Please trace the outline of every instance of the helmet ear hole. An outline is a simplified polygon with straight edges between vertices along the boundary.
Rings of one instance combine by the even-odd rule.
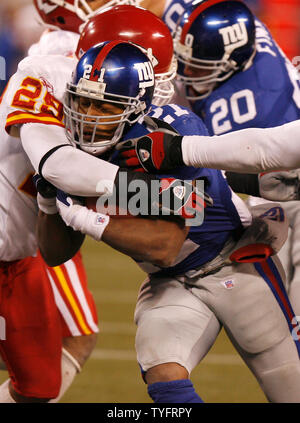
[[[58,16],[57,18],[57,22],[62,25],[65,25],[66,22],[63,16]]]

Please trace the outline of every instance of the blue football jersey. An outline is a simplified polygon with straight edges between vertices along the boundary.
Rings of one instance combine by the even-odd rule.
[[[164,13],[162,17],[162,19],[166,24],[169,28],[172,34],[175,31],[177,22],[179,18],[184,12],[187,6],[188,6],[192,4],[194,0],[172,0],[167,3],[167,6]]]
[[[278,126],[300,118],[300,85],[299,74],[278,46],[267,29],[260,21],[256,20],[256,33],[257,51],[252,65],[247,70],[236,73],[212,92],[209,97],[191,103],[191,107],[197,115],[202,117],[211,135],[216,135],[251,127],[265,128]]]
[[[187,180],[193,180],[197,178],[205,178],[207,182],[206,192],[213,198],[214,206],[205,208],[204,220],[202,224],[198,226],[192,226],[188,236],[180,253],[175,265],[171,267],[162,269],[151,265],[150,267],[141,265],[148,273],[157,272],[161,275],[178,275],[199,267],[217,256],[221,250],[231,234],[242,227],[242,225],[239,214],[232,200],[232,192],[221,172],[217,170],[189,167],[174,168],[172,173],[157,176],[159,177],[172,177]],[[163,107],[154,107],[149,115],[150,116],[157,118],[171,125],[176,131],[182,135],[189,135],[196,134],[207,135],[207,130],[201,119],[188,109],[175,105],[171,104]],[[150,132],[143,121],[131,127],[122,140],[139,137]],[[118,165],[118,152],[113,154],[111,161]]]

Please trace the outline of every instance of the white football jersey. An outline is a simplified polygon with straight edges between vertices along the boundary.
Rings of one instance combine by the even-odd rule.
[[[40,55],[61,55],[71,57],[76,50],[79,39],[79,34],[73,32],[60,30],[52,30],[46,29],[37,43],[34,44],[29,48],[28,53],[29,56]]]
[[[78,60],[60,55],[52,55],[42,56],[34,55],[26,58],[20,62],[17,72],[10,80],[0,106],[0,190],[1,196],[0,219],[0,260],[11,261],[35,254],[37,247],[35,232],[36,221],[38,210],[36,199],[36,194],[32,180],[34,170],[22,147],[21,141],[18,137],[20,125],[24,123],[36,122],[48,125],[63,126],[63,109],[62,102],[67,81],[70,81],[72,72]],[[32,142],[38,147],[39,140],[34,138]]]

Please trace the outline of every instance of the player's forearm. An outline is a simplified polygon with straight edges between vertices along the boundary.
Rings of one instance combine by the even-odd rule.
[[[72,147],[63,147],[56,151],[48,158],[43,167],[42,172],[42,176],[56,187],[72,195],[87,197],[92,197],[104,194],[112,194],[114,183],[119,167],[76,149]]]
[[[275,128],[261,129],[252,128],[234,132],[223,135],[210,137],[196,136],[184,136],[182,143],[182,153],[185,164],[193,166],[200,167],[223,169],[228,171],[246,173],[257,173],[268,170],[293,169],[300,167],[300,120]]]
[[[57,266],[72,258],[80,248],[84,240],[85,235],[79,232],[74,231],[72,228],[66,226],[59,214],[48,215],[40,211],[39,213],[37,227],[37,236],[39,248],[44,259],[49,266]]]
[[[183,228],[175,222],[160,219],[154,220],[143,218],[129,218],[125,217],[117,218],[112,217],[102,236],[102,241],[119,251],[139,261],[146,261],[161,267],[166,267],[171,265],[177,256],[188,233],[188,228]]]
[[[73,195],[84,196],[98,196],[112,190],[115,178],[118,171],[119,167],[97,158],[73,147],[68,144],[63,128],[55,126],[32,123],[23,125],[21,129],[21,135],[22,145],[32,164],[35,170],[43,175],[44,178],[58,188]]]

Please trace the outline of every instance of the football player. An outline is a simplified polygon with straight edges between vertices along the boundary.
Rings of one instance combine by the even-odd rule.
[[[185,89],[185,96],[190,102],[190,106],[195,113],[202,117],[211,135],[217,135],[249,127],[271,127],[295,120],[300,118],[300,79],[298,73],[278,46],[267,29],[251,12],[246,5],[239,1],[210,0],[203,3],[187,6],[181,20],[177,23],[175,39],[175,49],[179,64],[178,77]],[[297,281],[299,272],[298,265],[299,246],[296,222],[300,215],[300,206],[298,202],[283,204],[290,221],[291,234],[286,249],[287,254],[281,255],[286,272],[290,276],[288,281],[291,301],[297,315],[300,314],[300,297],[297,293],[300,280]],[[227,177],[231,186],[235,191],[240,192],[241,176],[228,173]],[[295,186],[292,182],[298,183],[298,176],[293,173],[287,181],[287,186],[291,191]],[[250,204],[256,204],[260,201],[252,197],[247,200]],[[260,180],[267,185],[271,176],[269,175]],[[254,183],[258,186],[258,180],[254,178]],[[279,179],[279,175],[275,175],[275,181]],[[260,189],[262,196],[265,190]],[[246,176],[249,185],[250,178]]]
[[[231,191],[221,173],[203,168],[198,170],[184,166],[164,176],[194,179],[201,178],[205,183],[207,195],[214,201],[207,203],[203,223],[191,227],[186,238],[181,235],[179,255],[168,263],[155,264],[147,259],[147,244],[152,248],[156,230],[151,219],[146,228],[137,223],[140,218],[132,219],[132,228],[117,223],[118,219],[87,208],[69,196],[58,193],[57,204],[61,215],[67,226],[101,240],[133,257],[148,274],[148,278],[141,288],[135,314],[137,326],[136,345],[138,360],[145,374],[149,394],[155,402],[202,402],[189,379],[190,372],[204,357],[214,342],[223,324],[231,340],[258,380],[268,399],[274,402],[298,402],[300,398],[300,367],[297,344],[291,335],[293,313],[284,290],[280,265],[275,256],[260,261],[256,254],[260,248],[256,241],[252,254],[248,244],[255,231],[255,221],[242,201]],[[151,142],[151,128],[163,128],[168,134],[176,132],[179,139],[190,132],[206,134],[206,129],[200,118],[188,110],[173,104],[150,110],[152,78],[148,60],[130,44],[118,40],[100,44],[89,49],[79,61],[67,90],[64,106],[67,135],[71,142],[82,150],[105,157],[118,165],[119,156],[114,147],[143,135]],[[272,219],[284,222],[280,207],[271,205],[272,210],[265,213],[258,207],[258,228],[263,222],[263,217],[272,214]],[[47,258],[49,246],[40,237],[41,248]],[[167,229],[158,239],[168,241]],[[163,163],[163,156],[156,156],[157,161]],[[241,251],[247,251],[248,257],[240,256]],[[245,241],[247,245],[245,250],[239,248]]]
[[[164,18],[175,38],[175,50],[178,61],[178,79],[183,85],[180,104],[185,104],[189,99],[189,105],[195,113],[202,117],[211,135],[216,135],[249,127],[271,127],[295,120],[300,118],[299,74],[277,45],[267,29],[251,12],[246,5],[238,1],[211,0],[204,2],[179,2],[175,0],[168,5]],[[239,192],[246,191],[241,184],[246,185],[247,193],[257,193],[268,198],[290,200],[297,198],[299,181],[298,172],[263,175],[259,178],[228,173],[227,178],[232,188]],[[297,293],[300,281],[298,277],[298,251],[299,247],[296,222],[300,211],[299,202],[289,203],[284,206],[288,214],[292,231],[288,246],[288,254],[284,261],[285,268],[290,277],[290,297],[297,314],[300,314],[300,297]],[[250,198],[251,205],[258,201]],[[181,9],[181,16],[178,21],[178,13]],[[271,73],[274,77],[270,78]]]
[[[98,330],[95,306],[92,296],[87,287],[87,281],[80,253],[66,263],[53,269],[46,266],[37,250],[35,227],[37,214],[36,191],[31,181],[34,170],[21,145],[17,143],[11,148],[14,138],[5,134],[3,120],[1,132],[1,160],[3,164],[1,176],[1,188],[3,195],[2,219],[1,242],[1,282],[2,286],[1,315],[7,321],[6,330],[9,335],[7,339],[1,341],[0,349],[11,379],[0,386],[0,402],[34,402],[57,401],[67,389],[94,347]],[[66,56],[73,55],[78,41],[78,28],[94,13],[102,10],[110,3],[136,3],[132,1],[88,1],[84,2],[72,1],[60,2],[54,1],[34,0],[35,6],[46,23],[64,30],[52,30],[45,33],[37,44],[30,49],[29,56],[60,54]],[[24,80],[25,98],[11,80],[7,91],[16,90],[15,104],[19,107],[25,106],[26,112],[30,111],[30,104],[25,99],[30,89],[30,70]],[[56,108],[57,104],[52,104],[49,96],[44,99],[47,106]],[[49,56],[49,72],[55,65],[55,61]],[[6,107],[4,98],[1,108],[1,119],[5,118],[2,112]],[[39,88],[35,85],[36,91],[28,94],[33,99]],[[77,237],[78,243],[83,242]],[[13,242],[18,238],[18,243]]]

